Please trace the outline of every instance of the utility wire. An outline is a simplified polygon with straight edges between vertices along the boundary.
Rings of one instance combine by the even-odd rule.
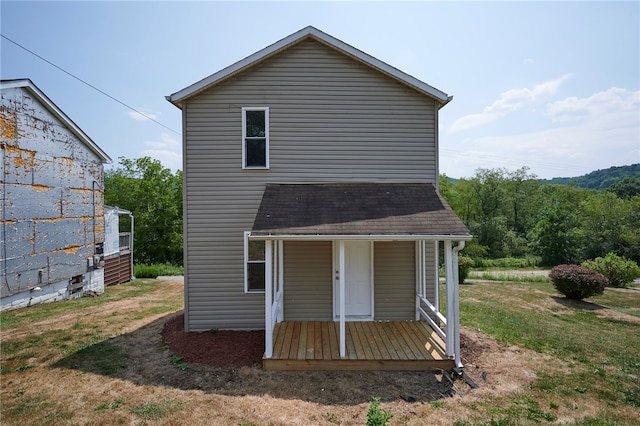
[[[180,135],[179,132],[169,127],[150,116],[136,109],[114,97],[100,89],[69,72],[59,66],[36,53],[18,43],[4,35],[0,33],[0,36],[10,42],[33,55],[68,75],[104,95],[125,107],[137,113],[174,133]]]

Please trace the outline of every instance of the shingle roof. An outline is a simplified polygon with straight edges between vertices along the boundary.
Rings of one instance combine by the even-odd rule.
[[[339,184],[267,184],[252,230],[253,236],[284,235],[377,235],[456,236],[462,239],[470,239],[469,231],[438,193],[432,184],[418,183],[341,183]]]

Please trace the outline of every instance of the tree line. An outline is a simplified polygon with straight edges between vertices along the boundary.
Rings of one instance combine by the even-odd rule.
[[[174,172],[162,166],[160,161],[147,157],[132,159],[121,157],[117,168],[105,172],[105,188],[104,199],[106,205],[117,207],[131,211],[134,217],[134,259],[136,263],[153,264],[158,263],[183,264],[182,171]],[[120,216],[120,229],[129,230],[130,225],[128,216]]]
[[[586,189],[571,185],[545,183],[529,172],[528,166],[515,170],[500,168],[490,169],[478,168],[472,178],[451,181],[445,174],[440,177],[440,192],[469,229],[474,239],[465,249],[466,255],[475,258],[492,258],[538,256],[544,265],[550,266],[566,263],[580,263],[585,260],[602,257],[610,252],[640,262],[640,179],[627,177],[604,190]]]
[[[478,168],[473,177],[453,181],[445,175],[440,176],[440,192],[469,229],[474,238],[464,250],[465,255],[475,259],[518,258],[534,257],[549,266],[565,263],[576,263],[604,256],[610,251],[640,263],[640,178],[627,177],[604,190],[580,188],[574,185],[550,184],[540,180],[525,167],[515,170],[502,168],[488,169]],[[137,263],[167,263],[183,265],[182,171],[173,172],[152,158],[127,159],[121,156],[118,167],[105,172],[105,204],[132,211],[135,219],[134,242],[135,251],[134,256]],[[129,230],[128,217],[122,216],[122,229]]]

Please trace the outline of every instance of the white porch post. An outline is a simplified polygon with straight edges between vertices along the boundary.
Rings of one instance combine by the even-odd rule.
[[[415,259],[416,269],[416,287],[415,320],[418,321],[420,320],[420,297],[426,297],[425,284],[426,286],[425,267],[425,260],[424,241],[420,240],[415,242],[416,261]]]
[[[436,308],[438,312],[440,312],[439,293],[439,243],[436,239],[434,242],[434,270],[433,274],[434,290],[434,301],[433,303]]]
[[[346,295],[345,286],[345,245],[343,240],[339,240],[339,290],[340,302],[339,306],[340,316],[340,357],[345,359],[346,353],[346,338],[345,315],[345,293]]]
[[[446,301],[447,305],[446,320],[446,353],[449,358],[453,358],[455,354],[455,350],[454,346],[455,342],[454,338],[455,332],[455,289],[453,267],[452,244],[451,240],[444,240],[444,248],[446,289],[447,294]]]
[[[459,282],[458,259],[458,252],[463,249],[465,245],[465,241],[460,241],[456,247],[452,250],[453,254],[454,284],[455,289],[454,294],[454,339],[455,361],[456,368],[462,368],[463,366],[461,361],[460,344],[460,331],[459,327],[460,323],[459,296]]]
[[[283,243],[282,239],[277,241],[278,263],[278,274],[277,291],[280,295],[278,311],[277,320],[278,322],[282,322],[284,317],[284,258]]]
[[[273,333],[272,314],[273,292],[273,276],[272,269],[273,265],[272,240],[266,240],[265,243],[265,358],[269,359],[272,357],[273,347]]]

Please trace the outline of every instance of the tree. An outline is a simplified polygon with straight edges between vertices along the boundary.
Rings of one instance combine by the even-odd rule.
[[[134,258],[140,263],[165,263],[182,264],[183,259],[182,220],[182,172],[178,171],[174,174],[168,169],[163,167],[159,161],[146,157],[132,160],[120,156],[119,167],[105,173],[105,204],[122,208],[131,211],[135,218],[134,241]]]
[[[557,185],[546,185],[541,188],[539,196],[544,202],[537,214],[535,224],[530,232],[529,237],[536,253],[541,256],[544,264],[549,265],[556,265],[564,263],[571,263],[577,261],[579,249],[577,245],[579,236],[579,222],[575,206],[579,201],[582,191],[569,186]]]
[[[640,195],[640,178],[626,177],[624,179],[610,186],[607,190],[616,194],[619,198],[624,199],[631,199],[632,197]]]
[[[640,226],[634,218],[638,218],[638,212],[633,209],[631,200],[624,200],[617,197],[613,192],[605,191],[600,191],[587,197],[579,204],[582,256],[582,260],[605,256],[609,251],[624,256],[632,257],[634,248],[640,239]]]
[[[510,205],[510,221],[511,227],[518,237],[526,235],[534,206],[533,200],[539,186],[537,175],[529,173],[529,167],[525,166],[512,172],[507,172],[507,178],[505,182],[507,198]]]

